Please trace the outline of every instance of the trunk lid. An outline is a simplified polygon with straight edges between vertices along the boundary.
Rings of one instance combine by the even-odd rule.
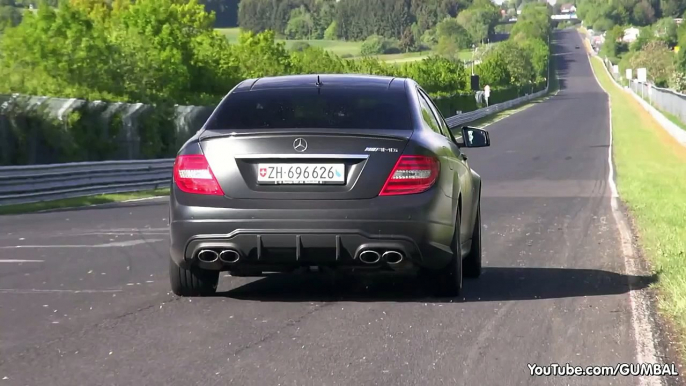
[[[312,200],[369,199],[378,195],[412,135],[412,130],[390,130],[348,129],[344,131],[332,129],[251,129],[234,131],[220,130],[206,130],[200,137],[200,145],[217,180],[228,197],[237,199]]]

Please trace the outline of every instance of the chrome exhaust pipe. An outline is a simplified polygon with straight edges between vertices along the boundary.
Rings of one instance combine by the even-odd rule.
[[[378,252],[374,251],[369,250],[362,252],[360,255],[360,260],[365,263],[368,264],[373,264],[377,263],[381,259],[381,255]]]
[[[212,263],[217,261],[219,257],[219,255],[216,251],[210,250],[201,250],[198,254],[198,260],[199,260],[206,263]]]
[[[227,263],[235,263],[240,259],[240,255],[237,251],[233,250],[224,250],[219,254],[219,258],[222,262]]]
[[[403,260],[403,256],[402,253],[395,251],[386,251],[382,256],[383,259],[389,264],[390,264],[394,265],[399,263]]]

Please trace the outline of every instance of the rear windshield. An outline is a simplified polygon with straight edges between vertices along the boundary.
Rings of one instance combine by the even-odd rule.
[[[412,130],[412,122],[406,94],[402,92],[365,88],[309,88],[298,88],[258,90],[230,94],[219,106],[217,113],[208,126],[214,130],[305,128],[344,129],[379,129]]]

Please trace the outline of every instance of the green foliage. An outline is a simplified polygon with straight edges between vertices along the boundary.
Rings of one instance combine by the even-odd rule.
[[[454,61],[438,56],[433,56],[421,61],[404,63],[400,68],[399,76],[411,78],[418,82],[427,92],[434,93],[452,94],[459,90],[466,90],[466,71],[462,63]]]
[[[621,41],[624,35],[624,28],[618,25],[616,25],[610,30],[606,33],[605,41],[602,46],[600,53],[614,61],[615,61],[620,57],[622,53],[628,51],[627,44]]]
[[[401,51],[406,52],[416,51],[419,47],[416,41],[415,36],[412,30],[412,27],[407,27],[404,32],[399,42],[399,47]]]
[[[453,109],[467,111],[477,107],[468,85],[469,71],[454,55],[434,56],[424,60],[389,65],[372,55],[419,49],[424,41],[436,43],[446,51],[456,52],[472,43],[473,32],[490,29],[492,7],[488,1],[479,0],[466,9],[466,3],[445,0],[420,2],[413,0],[342,0],[337,6],[334,0],[287,0],[269,3],[270,7],[264,8],[265,1],[242,0],[238,17],[251,25],[233,45],[213,29],[215,19],[205,9],[218,5],[205,0],[203,5],[193,0],[116,0],[110,3],[97,0],[72,0],[60,3],[57,10],[43,3],[35,13],[29,11],[18,25],[7,27],[0,40],[0,94],[21,94],[79,98],[87,101],[59,120],[43,111],[14,103],[0,113],[1,162],[12,164],[44,159],[63,161],[96,160],[128,157],[129,144],[121,138],[127,138],[132,123],[135,127],[136,154],[146,158],[171,157],[185,137],[175,130],[175,104],[212,106],[242,79],[288,74],[319,73],[362,73],[413,78],[434,97],[440,96]],[[541,72],[548,53],[543,42],[523,31],[520,40],[513,40],[486,54],[477,69],[493,89],[492,103],[499,98],[521,93],[522,87],[541,79]],[[276,41],[276,32],[287,33],[293,37],[360,36],[371,31],[378,34],[369,37],[362,46],[363,54],[371,56],[349,61],[303,42],[287,50],[284,43]],[[145,103],[134,122],[124,121],[123,105],[94,103],[90,101]],[[267,21],[278,24],[280,30],[251,33]],[[420,13],[426,19],[413,21],[409,9]],[[374,7],[382,7],[388,15],[380,18]],[[431,32],[422,32],[420,25],[433,25]],[[460,23],[458,14],[472,28],[471,32]],[[475,19],[487,24],[480,27],[471,24]],[[266,11],[259,19],[252,16],[256,11]],[[400,30],[400,40],[394,38]]]
[[[678,71],[682,73],[686,73],[686,24],[682,24],[678,31],[678,44],[680,49],[677,55],[676,62],[676,66]]]
[[[328,27],[326,29],[324,33],[324,39],[329,40],[334,40],[337,38],[338,34],[337,24],[336,21],[332,21]]]
[[[394,38],[399,39],[406,28],[411,26],[412,20],[409,4],[410,0],[344,0],[336,4],[336,20],[338,28],[338,36],[345,40],[361,41],[372,35],[378,35],[387,38]]]
[[[536,38],[547,42],[551,32],[551,27],[550,16],[551,12],[548,7],[539,3],[529,3],[523,7],[521,15],[518,16],[518,19],[511,31],[511,37],[518,39]]]
[[[646,68],[647,77],[658,86],[663,87],[667,86],[670,79],[675,70],[674,61],[674,54],[663,41],[656,40],[648,43],[644,48],[631,57],[630,62],[631,68]]]
[[[677,43],[678,39],[678,26],[672,17],[668,17],[659,20],[653,27],[653,36],[657,35],[658,39],[662,41],[670,47],[674,47]],[[643,34],[643,31],[640,32]]]
[[[639,35],[635,41],[630,44],[630,51],[639,51],[648,43],[656,39],[656,37],[652,27],[647,26],[645,27],[641,27],[639,31],[640,31]]]
[[[475,34],[475,42],[485,38],[484,31],[491,31],[499,17],[499,8],[488,0],[342,0],[242,0],[238,8],[238,22],[243,29],[259,32],[270,30],[290,37],[294,36],[303,37],[302,31],[312,28],[311,34],[316,38],[322,38],[329,27],[335,22],[335,35],[328,33],[327,40],[334,36],[341,39],[351,41],[362,41],[369,36],[374,35],[401,40],[408,27],[413,28],[413,39],[419,42],[424,32],[433,28],[446,17],[454,17],[463,12],[468,12],[462,17],[468,25],[467,29]],[[408,41],[407,34],[403,40]]]
[[[303,6],[302,6],[291,11],[289,20],[286,27],[285,32],[286,36],[292,39],[312,39],[315,26],[315,22],[311,13]]]
[[[593,26],[593,29],[601,31],[608,31],[616,25],[624,25],[647,26],[653,24],[657,20],[661,18],[669,18],[680,17],[686,9],[686,2],[678,0],[578,0],[576,4],[577,8],[577,15],[584,21],[585,25]]]
[[[504,87],[510,84],[511,78],[511,74],[508,67],[508,63],[505,56],[501,50],[496,50],[491,54],[487,55],[476,68],[476,73],[480,74],[480,83],[487,84],[493,87]]]
[[[473,6],[459,13],[457,17],[457,21],[470,35],[473,43],[483,43],[488,36],[492,31],[494,25],[500,18],[496,7],[479,7]]]
[[[209,13],[215,12],[215,21],[214,26],[217,28],[229,28],[238,26],[238,16],[239,0],[199,0],[205,6],[205,10]]]
[[[488,84],[492,87],[505,87],[509,85],[528,85],[546,83],[548,75],[548,65],[550,58],[550,48],[548,43],[552,28],[550,17],[551,9],[544,4],[536,3],[526,3],[523,8],[508,40],[499,44],[493,49],[485,53],[482,57],[482,62],[476,66],[476,72],[481,76],[483,84]]]
[[[392,40],[383,37],[378,35],[370,35],[362,44],[360,50],[360,54],[363,56],[373,55],[377,55],[397,52],[399,50]]]
[[[686,73],[678,71],[677,71],[673,73],[669,83],[670,87],[679,92],[686,92]]]
[[[305,41],[298,41],[291,45],[290,50],[293,51],[302,51],[310,47],[311,47],[311,45]]]
[[[472,38],[468,31],[458,22],[458,19],[449,17],[439,22],[436,27],[436,34],[437,44],[435,48],[440,55],[451,57],[457,60],[457,55],[459,51],[470,47],[472,43]]]
[[[548,44],[539,38],[533,38],[522,41],[519,46],[526,55],[529,56],[534,75],[531,81],[539,81],[547,77],[547,72],[550,55]]]
[[[140,152],[143,157],[148,159],[161,158],[172,155],[177,151],[174,124],[175,116],[173,106],[168,104],[156,105],[143,115],[138,128],[138,132],[140,137]]]
[[[12,5],[0,5],[0,33],[2,33],[5,29],[9,27],[13,27],[17,25],[21,22],[22,18],[22,14],[20,10],[16,7]]]

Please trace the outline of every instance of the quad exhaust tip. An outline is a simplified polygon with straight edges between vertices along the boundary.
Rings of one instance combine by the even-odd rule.
[[[379,253],[375,251],[367,250],[368,251],[363,251],[360,255],[360,260],[365,263],[368,264],[374,264],[380,261],[381,257]]]
[[[400,263],[403,259],[403,257],[402,253],[395,251],[386,251],[382,256],[388,264],[392,264],[393,265]]]
[[[211,263],[215,262],[219,259],[219,255],[216,251],[210,250],[201,250],[198,254],[198,260],[199,260],[206,263]]]
[[[240,258],[240,256],[238,252],[233,250],[224,250],[219,254],[219,258],[222,262],[227,263],[236,263]]]

